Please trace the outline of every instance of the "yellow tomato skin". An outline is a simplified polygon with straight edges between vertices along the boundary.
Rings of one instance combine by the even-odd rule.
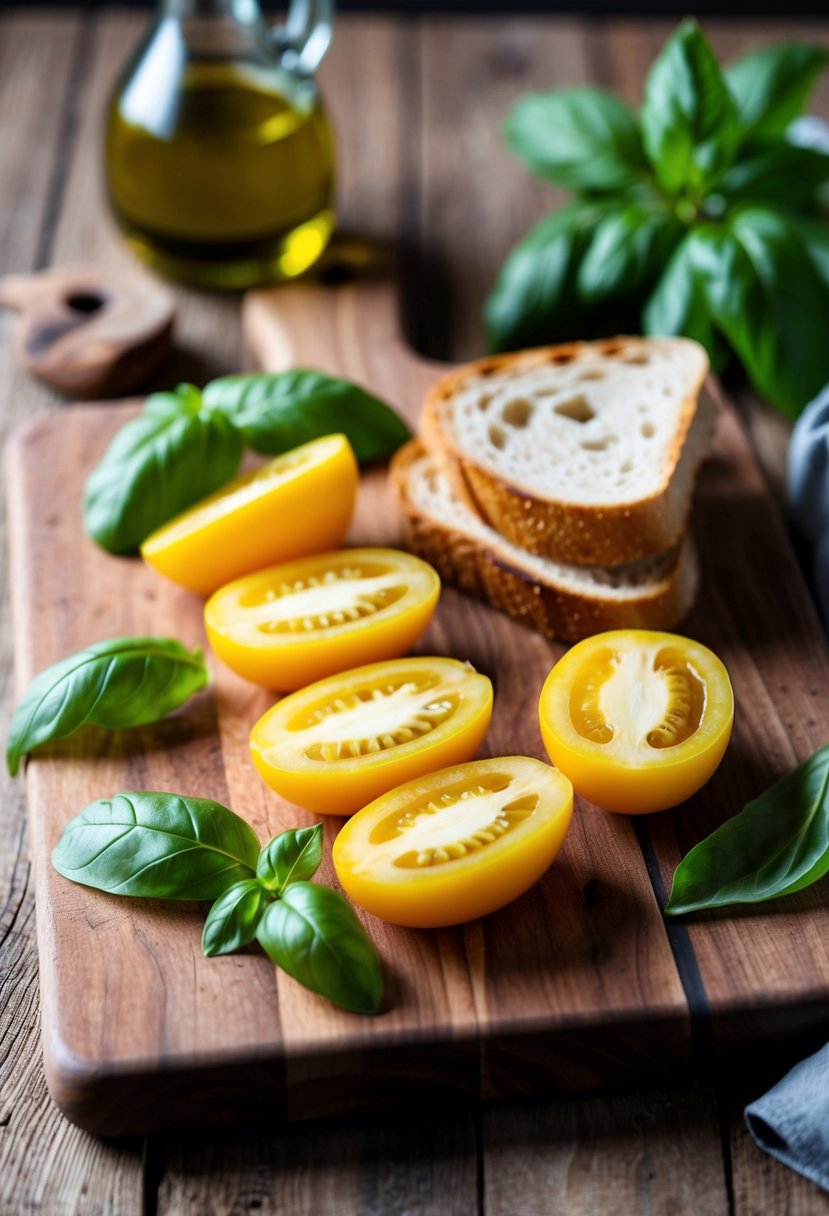
[[[174,582],[198,594],[207,595],[236,578],[275,563],[337,547],[345,535],[352,516],[359,480],[357,461],[345,435],[336,434],[317,439],[281,455],[243,475],[154,532],[141,547],[142,557],[151,567]]]
[[[549,673],[538,704],[542,737],[549,757],[571,780],[577,794],[605,809],[626,814],[645,814],[675,806],[692,796],[712,775],[725,753],[733,726],[734,698],[726,668],[712,651],[695,641],[677,635],[643,630],[622,630],[596,635],[572,647]],[[654,713],[647,720],[649,688],[657,696],[650,709],[667,704],[676,717],[667,734],[677,726],[677,742],[651,745],[648,735],[660,736]],[[612,725],[603,716],[602,694],[594,692],[604,676],[619,673],[628,664],[627,697],[605,698],[604,706],[613,705]],[[671,705],[667,679],[678,680],[679,693]],[[610,728],[614,737],[603,741],[595,735]]]
[[[284,698],[258,721],[250,735],[252,760],[266,783],[282,797],[316,814],[349,815],[397,785],[434,769],[471,759],[484,738],[492,713],[492,688],[490,680],[456,659],[415,657],[369,665],[325,679]],[[370,741],[385,736],[393,742],[369,752]],[[360,743],[357,756],[349,753],[352,740]]]
[[[364,548],[325,553],[272,567],[240,579],[217,591],[205,605],[204,621],[211,648],[226,665],[250,681],[281,691],[294,691],[336,672],[405,654],[427,628],[439,600],[440,578],[427,562],[398,550]],[[368,613],[338,622],[332,621],[338,601],[342,608],[357,613],[356,604]],[[312,605],[315,597],[325,596],[325,625]],[[296,628],[283,629],[285,612],[297,610]],[[314,615],[318,627],[306,628],[309,611]],[[275,622],[281,628],[270,631]]]
[[[335,839],[332,856],[337,876],[349,898],[364,910],[393,923],[421,929],[464,923],[499,909],[525,892],[543,875],[561,848],[573,814],[573,787],[567,778],[553,768],[527,757],[502,757],[455,766],[409,782],[377,799],[351,818]],[[430,849],[430,838],[446,851],[447,842],[458,853],[463,846],[452,839],[463,838],[470,828],[493,838],[457,856],[433,857],[420,863],[413,859]],[[534,809],[525,817],[519,817],[498,835],[486,830],[493,814],[505,815],[503,808],[523,797],[538,797]],[[512,782],[502,786],[505,776]]]

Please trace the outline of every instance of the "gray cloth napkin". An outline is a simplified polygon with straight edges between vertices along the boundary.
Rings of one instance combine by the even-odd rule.
[[[829,1192],[829,1043],[814,1055],[798,1064],[776,1085],[762,1097],[746,1107],[745,1118],[749,1131],[759,1147],[786,1165],[796,1170],[825,1190]]]
[[[794,1067],[777,1085],[745,1109],[745,1119],[752,1137],[761,1149],[829,1191],[829,1047],[828,1043],[823,1049]],[[815,590],[825,627],[829,628],[829,384],[806,409],[795,424],[789,451],[789,494],[793,523],[811,552]]]

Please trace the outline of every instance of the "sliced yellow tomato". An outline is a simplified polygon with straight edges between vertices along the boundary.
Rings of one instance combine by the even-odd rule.
[[[290,691],[329,675],[355,666],[405,654],[428,626],[439,598],[440,579],[432,567],[420,559],[398,550],[368,548],[336,551],[276,566],[239,580],[219,590],[205,605],[205,625],[212,649],[233,670],[252,681],[274,689]]]
[[[254,763],[268,785],[288,800],[316,813],[351,814],[398,784],[446,765],[472,758],[486,732],[492,712],[492,688],[490,680],[459,660],[437,657],[417,658],[371,664],[322,680],[283,699],[260,719],[251,732],[250,744]]]
[[[723,756],[731,734],[734,706],[732,689],[725,666],[711,650],[697,642],[674,634],[635,630],[619,630],[596,635],[577,644],[552,668],[541,693],[539,712],[542,735],[550,759],[571,779],[576,793],[609,810],[632,814],[646,813],[671,807],[687,799],[710,778]]]
[[[334,841],[333,860],[337,875],[348,896],[360,907],[389,922],[414,927],[435,927],[461,923],[489,913],[516,899],[540,878],[561,848],[573,811],[573,788],[565,776],[535,759],[514,756],[473,762],[442,770],[409,782],[377,799],[350,819]]]
[[[197,504],[149,536],[140,548],[145,561],[161,574],[192,591],[207,595],[235,578],[274,563],[336,547],[341,543],[352,516],[359,479],[359,468],[346,436],[336,433],[302,445],[245,474]]]

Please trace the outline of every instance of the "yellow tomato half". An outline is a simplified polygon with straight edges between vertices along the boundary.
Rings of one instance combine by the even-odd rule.
[[[254,763],[268,785],[288,800],[316,813],[350,814],[402,782],[447,765],[471,759],[485,735],[492,712],[492,687],[488,678],[459,660],[438,657],[408,658],[369,665],[320,681],[283,699],[256,723],[249,739]]]
[[[333,859],[338,878],[349,897],[362,908],[389,922],[415,927],[435,927],[461,923],[489,913],[514,900],[538,880],[558,853],[571,821],[574,789],[563,774],[534,759],[515,756],[477,761],[438,771],[394,789],[357,813],[341,830],[333,846]]]
[[[725,666],[711,650],[693,640],[667,633],[622,629],[596,635],[577,644],[552,668],[541,693],[539,712],[542,735],[550,759],[570,778],[577,794],[609,810],[631,814],[648,813],[677,805],[692,795],[710,778],[723,756],[731,735],[734,706],[732,689]]]
[[[205,625],[212,649],[229,667],[252,682],[283,691],[295,690],[328,675],[362,664],[404,655],[428,626],[439,598],[440,580],[433,568],[422,560],[399,550],[367,548],[335,551],[276,566],[239,580],[217,591],[205,605]]]
[[[359,468],[346,436],[335,433],[302,445],[237,478],[150,535],[140,548],[145,561],[161,574],[192,591],[206,595],[241,575],[274,563],[336,547],[341,543],[352,516],[359,479]]]

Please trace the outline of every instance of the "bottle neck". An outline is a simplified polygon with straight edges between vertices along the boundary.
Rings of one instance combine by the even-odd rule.
[[[257,24],[263,20],[259,0],[159,0],[159,16],[163,18],[170,17],[181,20],[208,18],[226,18],[243,25]]]

